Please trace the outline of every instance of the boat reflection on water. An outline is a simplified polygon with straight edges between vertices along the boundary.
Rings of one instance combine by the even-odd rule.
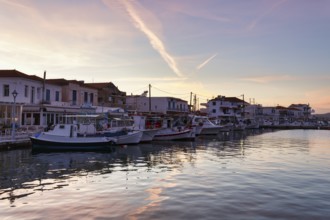
[[[84,176],[91,172],[105,168],[107,163],[102,164],[100,161],[111,161],[113,152],[109,153],[87,152],[68,152],[34,153],[30,150],[16,150],[1,153],[1,161],[0,172],[2,173],[0,181],[0,200],[8,199],[12,202],[19,198],[33,194],[36,192],[56,189],[64,187],[68,185],[67,180],[76,176]]]
[[[150,168],[159,164],[166,163],[162,155],[168,152],[185,151],[185,149],[194,147],[192,142],[175,142],[172,146],[170,142],[165,142],[160,145],[156,144],[145,144],[122,146],[114,146],[111,151],[103,152],[34,152],[30,149],[0,152],[0,200],[9,200],[12,204],[17,199],[33,194],[39,191],[53,190],[68,186],[71,181],[77,181],[76,178],[92,175],[103,175],[118,171],[129,171],[128,167],[137,167],[142,165]]]
[[[218,155],[217,151],[223,151],[222,146],[231,147],[231,153],[240,154],[239,144],[234,141],[244,140],[249,135],[254,135],[259,133],[252,134],[244,132],[225,132],[216,135],[200,137],[195,141],[166,141],[124,146],[112,146],[111,151],[103,152],[44,152],[34,153],[29,149],[0,152],[0,200],[9,200],[11,204],[17,199],[28,196],[37,192],[57,189],[65,187],[80,178],[92,175],[92,176],[110,174],[114,172],[129,171],[135,171],[139,169],[150,170],[154,172],[165,172],[171,170],[180,168],[184,162],[194,163],[196,159],[196,153],[210,147],[214,149],[215,154]],[[231,140],[233,144],[220,144]]]

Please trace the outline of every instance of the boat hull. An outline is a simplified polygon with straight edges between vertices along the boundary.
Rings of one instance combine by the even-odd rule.
[[[142,130],[143,134],[141,140],[141,142],[150,142],[152,141],[159,130],[160,129],[144,129],[146,130]]]
[[[221,132],[225,131],[229,131],[229,129],[221,126],[213,126],[207,127],[197,126],[195,127],[196,133],[196,135],[216,135]]]
[[[141,140],[143,133],[142,131],[132,131],[125,133],[127,132],[118,132],[106,131],[98,135],[106,137],[111,137],[116,139],[116,144],[119,145],[138,144]]]
[[[216,135],[220,132],[225,131],[229,131],[229,129],[222,127],[214,126],[216,127],[203,127],[200,132],[200,135]]]
[[[157,141],[172,140],[193,140],[195,139],[195,135],[193,131],[189,129],[190,130],[176,131],[161,131],[155,135],[153,140]]]
[[[140,143],[143,133],[142,131],[135,131],[131,132],[127,135],[120,136],[116,137],[117,139],[117,140],[116,144],[119,145],[133,144],[137,144]]]
[[[43,151],[48,151],[75,150],[84,151],[109,150],[115,144],[115,140],[113,138],[109,138],[103,137],[105,138],[89,137],[78,137],[74,138],[68,137],[62,137],[60,138],[52,137],[51,138],[49,134],[46,138],[44,135],[40,137],[30,137],[32,145],[32,150]]]

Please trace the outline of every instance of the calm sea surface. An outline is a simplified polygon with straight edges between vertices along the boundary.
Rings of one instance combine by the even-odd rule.
[[[114,148],[112,152],[105,153],[77,152],[43,153],[32,154],[30,149],[6,151],[0,152],[0,219],[330,219],[330,131],[320,130],[281,130],[283,131],[246,132],[199,138],[194,142],[162,142]]]

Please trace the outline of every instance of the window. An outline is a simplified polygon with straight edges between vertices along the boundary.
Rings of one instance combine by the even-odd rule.
[[[9,94],[9,85],[5,85],[7,84],[3,85],[3,96],[7,96],[8,98]]]
[[[28,97],[28,85],[25,85],[24,94],[25,97]]]
[[[46,101],[50,101],[50,90],[48,89],[46,89]]]
[[[31,87],[31,99],[30,100],[32,104],[34,103],[35,95],[35,87]]]
[[[212,103],[214,107],[216,104],[216,102],[214,101]]]
[[[84,92],[84,103],[87,103],[88,101],[88,92]]]
[[[216,113],[216,109],[214,109],[213,108],[212,113]]]
[[[39,88],[41,87],[37,88],[37,99],[39,99],[40,101],[41,97],[41,88]]]
[[[61,92],[57,91],[55,93],[55,101],[60,101],[60,93]]]
[[[77,99],[77,91],[76,90],[72,90],[72,104],[75,105],[76,105]]]
[[[93,104],[94,98],[94,94],[92,93],[90,93],[90,100],[91,104]]]

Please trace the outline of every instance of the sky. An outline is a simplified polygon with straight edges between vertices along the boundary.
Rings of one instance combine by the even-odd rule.
[[[192,93],[200,104],[219,95],[244,99],[248,102],[265,106],[288,106],[292,104],[309,104],[316,113],[330,112],[330,0],[324,0],[55,0],[0,0],[0,69],[15,69],[27,74],[43,77],[43,72],[47,71],[47,78],[59,78],[83,80],[87,83],[94,82],[113,82],[120,90],[129,94],[142,94],[151,84],[151,96],[171,96],[189,101]]]

